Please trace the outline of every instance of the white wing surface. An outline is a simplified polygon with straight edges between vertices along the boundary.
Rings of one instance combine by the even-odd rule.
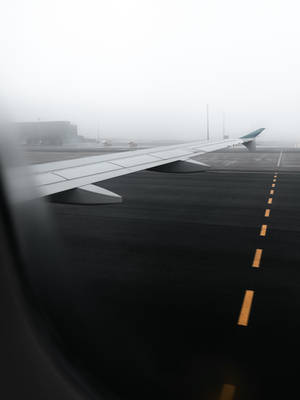
[[[30,174],[34,176],[34,181],[38,189],[38,196],[47,196],[82,188],[85,192],[90,191],[97,196],[101,195],[98,190],[92,190],[92,184],[130,173],[153,168],[158,169],[162,165],[162,171],[175,172],[193,172],[197,171],[196,165],[203,168],[203,164],[190,159],[198,155],[241,144],[251,147],[256,136],[262,132],[264,128],[262,128],[240,138],[206,142],[200,141],[174,145],[131,151],[75,159],[34,165],[30,167]],[[192,170],[183,168],[187,164],[194,166]],[[170,166],[169,171],[165,166]],[[176,168],[171,168],[176,165]]]

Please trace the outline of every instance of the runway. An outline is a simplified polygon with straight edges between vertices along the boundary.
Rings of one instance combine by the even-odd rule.
[[[300,188],[300,152],[287,149],[252,152],[240,151],[212,153],[196,158],[212,166],[207,172],[196,174],[168,174],[145,171],[102,182],[101,186],[123,195],[123,204],[99,206],[84,206],[48,204],[68,256],[60,287],[63,294],[57,295],[55,288],[42,298],[50,312],[60,345],[97,395],[107,391],[113,399],[192,399],[249,400],[289,398],[297,391],[300,329]]]

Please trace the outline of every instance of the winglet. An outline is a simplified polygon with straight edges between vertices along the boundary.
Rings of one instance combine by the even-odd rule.
[[[251,139],[249,140],[256,138],[259,134],[265,130],[265,128],[260,128],[246,135],[241,137],[240,139]]]

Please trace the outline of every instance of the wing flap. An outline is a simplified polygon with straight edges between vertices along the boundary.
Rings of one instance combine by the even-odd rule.
[[[69,180],[87,176],[89,176],[120,169],[120,166],[107,162],[101,162],[103,163],[99,163],[88,165],[76,167],[64,169],[56,171],[56,174],[64,178]]]
[[[51,184],[63,181],[65,180],[64,178],[55,174],[51,173],[41,173],[43,174],[38,174],[35,176],[36,184],[39,185],[44,185]]]
[[[178,148],[180,149],[168,150],[170,151],[164,151],[152,152],[151,154],[161,159],[169,159],[175,157],[189,156],[191,154],[191,150],[190,148],[186,149],[182,149]]]
[[[142,164],[146,164],[157,161],[157,158],[152,155],[148,154],[145,154],[145,155],[128,157],[115,160],[114,161],[115,164],[122,167],[132,167],[137,166]]]

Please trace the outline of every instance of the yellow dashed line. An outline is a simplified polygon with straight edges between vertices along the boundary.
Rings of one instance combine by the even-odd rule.
[[[260,267],[260,263],[263,250],[261,249],[256,249],[255,255],[253,261],[252,267],[258,268]]]
[[[234,396],[236,390],[236,387],[233,385],[228,384],[224,384],[222,390],[220,398],[220,400],[231,400],[235,397]]]
[[[244,296],[243,302],[241,308],[238,320],[238,325],[244,326],[248,326],[249,318],[251,310],[254,294],[254,290],[246,290]],[[235,385],[224,384],[221,393],[220,400],[233,400],[236,389]],[[263,251],[263,249],[256,249],[252,265],[255,268],[259,268]],[[266,236],[267,226],[266,224],[262,224],[260,232],[260,236]],[[277,172],[276,172],[273,179],[272,188],[275,188],[275,184],[277,177]],[[264,216],[269,218],[270,214],[270,209],[266,209]],[[271,188],[270,195],[274,195],[275,190]],[[271,196],[268,200],[268,204],[272,204],[272,199]]]
[[[260,236],[266,236],[267,225],[262,225],[261,227]]]
[[[238,321],[238,325],[247,326],[251,309],[252,301],[253,301],[254,291],[252,290],[246,290],[245,293],[242,306],[241,309]]]

